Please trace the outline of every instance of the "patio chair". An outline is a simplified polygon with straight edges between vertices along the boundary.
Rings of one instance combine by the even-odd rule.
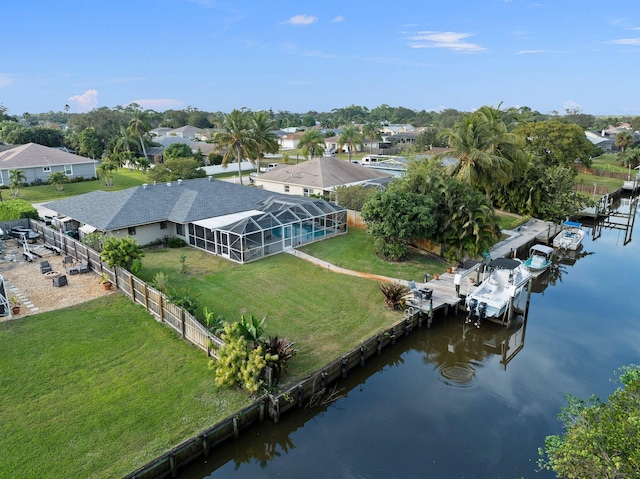
[[[63,275],[52,279],[53,286],[60,287],[64,286],[68,284],[66,275]]]
[[[42,274],[47,273],[52,271],[52,268],[49,262],[45,260],[40,262],[40,270]]]
[[[67,255],[63,258],[63,265],[72,265],[74,262],[73,256]]]

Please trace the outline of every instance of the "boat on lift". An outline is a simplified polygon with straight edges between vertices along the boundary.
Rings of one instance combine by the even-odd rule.
[[[553,241],[553,247],[561,249],[576,250],[579,248],[585,235],[585,231],[582,227],[582,223],[570,221],[565,221],[562,226],[562,230],[556,236]]]
[[[533,277],[531,273],[524,264],[524,262],[516,258],[498,258],[490,261],[487,267],[488,273],[481,282],[465,299],[465,303],[468,313],[466,322],[471,322],[475,316],[474,326],[479,327],[483,319],[491,319],[504,324],[510,308],[518,303],[526,286]]]

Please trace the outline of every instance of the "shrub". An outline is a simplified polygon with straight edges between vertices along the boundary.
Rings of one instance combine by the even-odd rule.
[[[402,285],[395,283],[391,284],[380,284],[379,287],[385,297],[386,306],[390,309],[395,310],[402,311],[405,307],[405,303],[404,296],[410,292],[408,288]]]
[[[36,220],[40,219],[37,209],[28,202],[20,199],[10,199],[5,201],[0,202],[0,221],[11,221],[23,218],[30,218]]]
[[[170,248],[178,248],[186,246],[186,242],[182,239],[177,237],[169,237],[167,241],[167,246]]]

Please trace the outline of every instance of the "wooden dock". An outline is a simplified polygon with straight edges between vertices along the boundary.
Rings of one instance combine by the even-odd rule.
[[[479,282],[483,263],[479,263],[470,269],[459,269],[455,272],[440,274],[438,279],[434,279],[417,285],[420,289],[427,289],[432,291],[431,300],[413,299],[408,299],[405,316],[417,314],[426,315],[430,327],[435,312],[440,311],[447,315],[452,307],[456,313],[461,309],[465,310],[463,302],[465,298]],[[502,231],[509,236],[494,246],[490,252],[491,259],[516,256],[523,251],[528,251],[529,247],[535,243],[549,244],[562,227],[556,223],[533,219],[512,231]]]

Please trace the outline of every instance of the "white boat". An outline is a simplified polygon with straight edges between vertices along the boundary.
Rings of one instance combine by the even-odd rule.
[[[466,297],[465,302],[468,311],[467,322],[471,322],[473,317],[477,318],[475,324],[478,328],[482,320],[486,318],[494,318],[504,320],[509,311],[510,305],[517,305],[527,284],[534,277],[521,260],[508,258],[498,258],[490,262],[488,266],[488,274],[478,286]]]
[[[536,276],[547,270],[552,263],[552,259],[555,251],[554,248],[540,244],[534,244],[529,250],[529,255],[524,263],[528,270],[535,276]]]
[[[582,224],[577,222],[565,221],[563,224],[561,232],[553,239],[553,247],[562,249],[577,250],[581,244],[585,234],[585,232],[582,228]]]

